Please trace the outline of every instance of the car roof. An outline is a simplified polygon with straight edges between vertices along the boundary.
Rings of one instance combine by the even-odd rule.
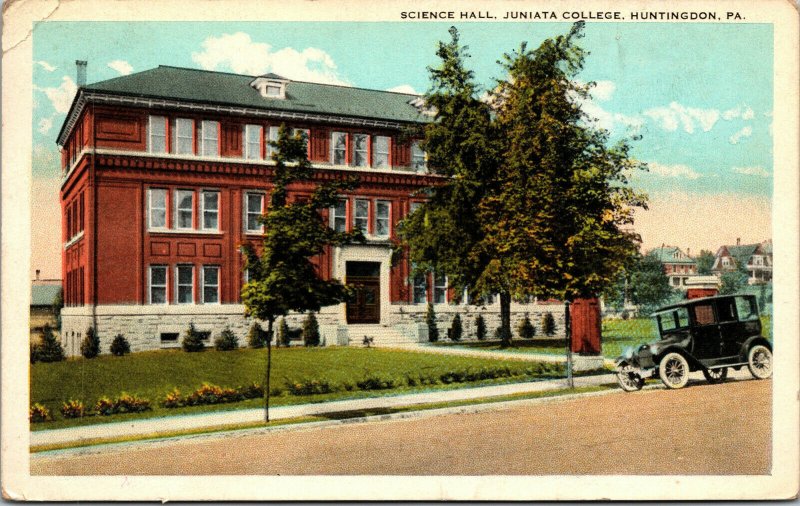
[[[736,297],[754,297],[754,295],[748,294],[731,294],[729,295],[720,295],[693,299],[678,303],[662,307],[652,313],[654,315],[666,311],[683,307],[687,307],[706,302],[721,300],[729,300]]]

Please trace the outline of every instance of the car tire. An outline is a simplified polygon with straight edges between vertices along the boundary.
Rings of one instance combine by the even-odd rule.
[[[772,376],[772,353],[766,346],[758,344],[752,347],[751,347],[748,353],[748,368],[753,377],[757,379],[766,379]]]
[[[720,368],[718,369],[703,369],[703,374],[707,381],[712,384],[724,382],[727,377],[728,372],[728,368]]]
[[[659,363],[659,376],[666,387],[672,389],[678,389],[683,387],[688,383],[690,366],[684,356],[676,352],[671,352],[664,356]]]
[[[627,392],[632,392],[640,390],[643,386],[645,381],[638,373],[634,372],[632,366],[625,366],[617,370],[617,381],[622,389]]]

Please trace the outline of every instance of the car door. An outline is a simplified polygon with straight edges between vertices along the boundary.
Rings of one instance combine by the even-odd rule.
[[[716,315],[713,301],[704,301],[704,302],[693,305],[691,311],[693,322],[693,347],[692,352],[695,357],[700,360],[706,360],[718,358],[721,352],[720,343],[720,331]]]

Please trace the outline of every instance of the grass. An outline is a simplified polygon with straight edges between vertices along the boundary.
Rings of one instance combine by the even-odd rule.
[[[466,400],[418,404],[398,407],[365,409],[348,411],[326,413],[317,415],[275,420],[266,424],[262,422],[251,422],[210,427],[172,431],[167,431],[112,438],[97,438],[61,443],[33,446],[29,449],[31,453],[36,453],[99,445],[131,442],[232,431],[239,430],[274,427],[332,420],[339,420],[437,409],[511,401],[564,396],[571,394],[580,394],[598,392],[616,388],[615,384],[583,387],[572,389],[561,389],[548,391],[528,392]]]
[[[260,398],[235,403],[167,409],[158,405],[167,393],[177,388],[184,394],[190,393],[205,382],[227,387],[264,382],[265,350],[241,349],[227,352],[209,350],[198,353],[188,353],[178,350],[164,350],[137,353],[123,357],[103,356],[89,360],[80,358],[56,363],[38,363],[31,366],[31,403],[40,403],[49,408],[55,420],[31,425],[31,430],[38,430],[173,415],[258,407],[262,405]],[[425,375],[437,377],[447,372],[506,366],[522,370],[537,364],[491,358],[467,357],[375,348],[298,348],[273,349],[272,387],[284,388],[285,382],[309,379],[324,379],[334,384],[353,383],[371,375],[404,380],[406,375]],[[116,397],[125,392],[149,399],[154,410],[142,413],[108,416],[91,416],[75,419],[63,419],[58,411],[62,402],[72,399],[81,400],[89,410],[101,396]],[[284,394],[273,397],[272,405],[276,406],[388,395],[411,391],[457,388],[469,385],[489,384],[533,379],[530,375],[458,384],[403,387],[378,391],[340,391],[324,394],[297,396]],[[560,367],[550,365],[549,370],[533,377],[560,377]]]

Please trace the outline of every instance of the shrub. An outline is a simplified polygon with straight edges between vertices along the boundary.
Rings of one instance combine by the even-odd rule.
[[[100,352],[100,341],[94,328],[90,326],[86,331],[85,336],[81,342],[80,349],[82,356],[88,359],[94,358],[98,356]]]
[[[215,340],[214,345],[216,350],[221,351],[228,351],[233,350],[238,348],[238,339],[231,329],[226,327],[221,333]]]
[[[302,380],[290,380],[286,382],[286,388],[291,395],[309,395],[330,393],[335,391],[329,381],[324,379],[320,380],[314,379],[304,379]]]
[[[230,388],[225,388],[215,385],[207,383],[203,383],[203,385],[185,398],[185,403],[190,406],[212,404],[235,402],[243,400],[242,395],[234,389]]]
[[[113,400],[103,395],[95,404],[93,410],[97,415],[106,416],[111,415],[116,413],[115,404]]]
[[[267,342],[267,334],[258,322],[253,322],[249,330],[247,338],[247,343],[250,348],[262,348],[266,346]]]
[[[542,326],[542,331],[545,335],[550,336],[555,335],[555,321],[553,316],[551,312],[546,312],[542,317],[541,328]]]
[[[254,382],[247,385],[238,387],[236,389],[237,393],[244,399],[261,398],[264,394],[264,388],[257,383]]]
[[[43,339],[39,354],[38,355],[38,360],[42,362],[52,362],[63,361],[65,358],[64,350],[58,338],[54,334],[48,323],[43,326]]]
[[[627,320],[630,318],[630,314],[627,310],[623,310],[625,311],[622,311],[621,316],[622,320]]]
[[[428,303],[427,311],[426,315],[425,320],[428,330],[428,337],[430,342],[434,342],[438,341],[439,335],[438,328],[436,322],[436,317],[434,309],[432,303]]]
[[[65,418],[77,418],[85,416],[85,407],[82,401],[78,400],[70,400],[61,404],[60,411]]]
[[[478,315],[475,322],[476,328],[476,336],[478,340],[482,341],[486,339],[487,331],[485,321],[482,315]]]
[[[30,363],[33,364],[41,359],[42,347],[39,343],[30,343]]]
[[[392,378],[373,375],[356,382],[357,387],[362,390],[368,391],[371,390],[382,390],[394,388],[399,385],[397,381]]]
[[[463,333],[463,329],[461,319],[459,314],[456,314],[453,319],[451,326],[448,333],[451,340],[454,341],[460,341]]]
[[[205,347],[200,335],[195,328],[193,323],[190,323],[190,325],[182,342],[182,347],[184,351],[189,352],[196,352],[203,351]]]
[[[309,313],[303,323],[302,334],[305,346],[320,346],[320,335],[318,322],[313,311]]]
[[[48,421],[52,419],[50,411],[47,407],[38,403],[34,403],[29,410],[29,421],[33,423],[38,423]]]
[[[503,332],[502,327],[498,327],[495,329],[494,336],[493,334],[494,339],[501,340],[502,338]]]
[[[281,321],[277,329],[277,335],[276,344],[279,346],[290,346],[291,333],[289,329],[288,324],[285,317],[280,319]]]
[[[121,413],[136,413],[151,410],[150,401],[146,399],[123,393],[114,402],[116,412]]]
[[[166,395],[165,399],[161,403],[161,405],[166,408],[176,408],[185,406],[185,401],[181,394],[180,390],[177,387],[170,392]]]
[[[110,347],[110,352],[115,356],[123,356],[126,354],[130,353],[130,345],[126,338],[125,338],[123,334],[117,334],[113,340]]]
[[[524,319],[520,321],[517,328],[518,332],[520,338],[525,339],[532,339],[535,335],[536,330],[530,319],[527,314],[526,314]]]

